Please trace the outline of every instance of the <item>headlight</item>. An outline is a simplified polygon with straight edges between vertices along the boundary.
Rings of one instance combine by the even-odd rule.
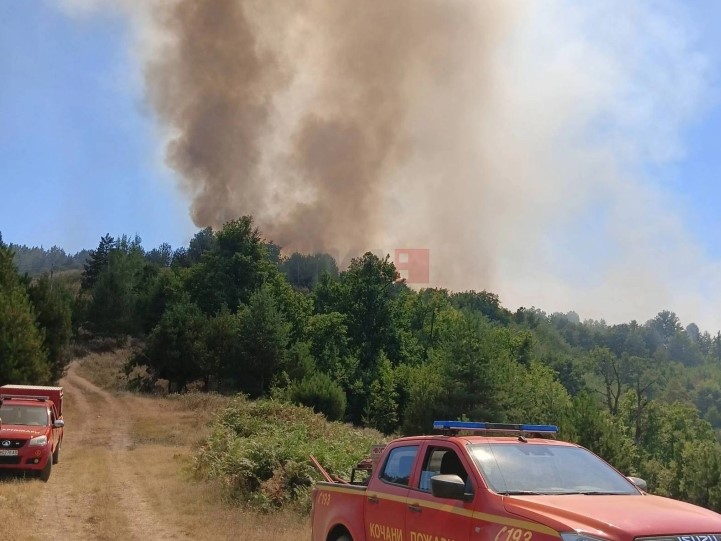
[[[582,532],[561,532],[560,535],[563,541],[610,541],[603,538],[588,535]]]
[[[30,446],[43,446],[47,444],[47,436],[43,435],[42,436],[38,436],[31,439],[29,443]]]

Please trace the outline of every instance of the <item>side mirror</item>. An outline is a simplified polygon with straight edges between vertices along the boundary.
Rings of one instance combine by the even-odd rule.
[[[451,475],[438,475],[431,477],[430,482],[432,494],[436,497],[452,499],[463,501],[470,501],[474,496],[465,492],[466,484],[458,475],[453,474]]]
[[[56,428],[63,428],[64,426],[64,420],[57,420],[53,423],[53,427]]]
[[[647,482],[643,479],[636,477],[635,477],[630,476],[626,478],[628,479],[637,487],[644,492],[647,491]]]

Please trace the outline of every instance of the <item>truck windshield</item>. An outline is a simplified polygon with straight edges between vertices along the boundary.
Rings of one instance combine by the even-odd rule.
[[[561,494],[640,494],[633,484],[622,475],[594,454],[583,448],[555,445],[519,443],[515,444],[498,444],[484,443],[470,446],[471,454],[491,489],[497,493],[511,495]]]
[[[11,405],[6,402],[0,409],[0,417],[3,425],[19,425],[42,426],[46,426],[48,422],[47,410],[43,407],[31,406]]]

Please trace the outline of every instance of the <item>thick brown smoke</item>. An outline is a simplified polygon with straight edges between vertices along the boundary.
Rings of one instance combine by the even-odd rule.
[[[382,247],[388,238],[383,229],[395,226],[383,214],[383,197],[403,166],[418,150],[407,120],[419,110],[440,106],[427,98],[429,84],[444,79],[464,83],[458,76],[470,52],[480,66],[491,48],[489,42],[508,17],[499,4],[469,0],[364,0],[181,0],[173,4],[161,4],[158,20],[172,39],[146,70],[150,98],[163,124],[172,130],[166,160],[178,173],[193,199],[192,218],[197,226],[217,226],[242,214],[253,214],[265,235],[287,248],[302,250],[331,250],[338,253]],[[447,99],[451,102],[470,89],[449,88]],[[455,135],[441,131],[433,135],[441,141]],[[486,50],[468,48],[485,44]]]
[[[326,250],[346,262],[349,254],[398,248],[428,248],[431,260],[431,284],[454,289],[485,289],[498,293],[505,307],[538,306],[550,311],[575,309],[585,317],[644,321],[663,309],[675,309],[682,319],[720,328],[721,266],[685,228],[679,203],[643,172],[682,156],[684,128],[701,112],[711,88],[709,65],[695,38],[683,3],[550,0],[535,3],[521,0],[58,0],[70,14],[81,16],[102,9],[127,15],[132,23],[136,56],[145,69],[147,94],[161,126],[166,157],[192,201],[192,218],[198,226],[217,226],[243,214],[253,214],[264,235],[291,250]]]

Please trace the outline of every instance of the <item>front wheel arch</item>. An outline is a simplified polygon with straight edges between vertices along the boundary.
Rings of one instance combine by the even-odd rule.
[[[352,537],[349,532],[343,525],[338,525],[332,529],[327,538],[327,541],[353,541]]]

